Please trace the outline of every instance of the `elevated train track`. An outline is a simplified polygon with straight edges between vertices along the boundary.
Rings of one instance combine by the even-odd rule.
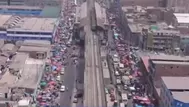
[[[85,40],[85,64],[84,87],[84,106],[87,107],[106,107],[104,88],[103,81],[102,67],[100,57],[100,48],[99,44],[100,44],[97,28],[96,14],[95,10],[94,1],[92,0],[87,0],[87,6],[88,10],[87,15],[88,17],[86,21],[88,21],[88,23],[84,28],[85,33],[86,31]]]

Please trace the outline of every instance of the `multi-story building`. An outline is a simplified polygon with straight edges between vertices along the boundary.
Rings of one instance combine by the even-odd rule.
[[[1,21],[0,26],[0,39],[11,40],[47,40],[52,42],[54,38],[57,26],[56,23],[58,23],[57,18],[48,18],[30,17],[14,16],[10,15],[1,15],[0,18]]]
[[[168,29],[159,29],[158,26],[154,25],[156,26],[151,26],[150,31],[149,29],[147,33],[143,33],[145,38],[144,40],[145,42],[143,43],[146,43],[144,47],[145,49],[159,51],[164,51],[166,50],[172,53],[173,51],[174,53],[174,50],[180,46],[180,35],[179,37],[180,32],[176,30],[172,30],[167,28]]]
[[[188,13],[189,11],[189,1],[187,0],[161,0],[164,4],[164,6],[170,9],[172,9],[176,12],[183,13]]]
[[[159,1],[157,0],[120,0],[121,5],[124,6],[130,6],[134,5],[132,6],[137,5],[146,7],[149,6],[153,6],[158,7],[159,5]]]
[[[161,107],[188,107],[189,105],[189,83],[186,81],[189,81],[189,77],[161,77],[162,79],[162,83],[160,91]]]
[[[147,49],[157,51],[161,51],[168,50],[172,52],[174,49],[179,47],[180,45],[180,32],[177,30],[171,25],[166,24],[164,21],[164,15],[167,11],[165,9],[161,8],[148,7],[146,8],[139,6],[132,6],[128,7],[123,7],[122,10],[124,11],[126,18],[125,16],[126,24],[124,24],[129,26],[125,26],[127,39],[132,42],[131,43],[132,45],[141,47],[143,49]],[[123,21],[122,21],[123,23],[125,22]]]
[[[171,76],[176,77],[189,76],[189,70],[188,72],[189,66],[189,57],[185,57],[169,55],[152,55],[150,56],[142,57],[141,60],[141,71],[143,71],[144,77],[145,82],[146,80],[146,84],[147,90],[150,95],[150,96],[154,96],[157,102],[157,104],[160,104],[161,101],[160,96],[160,88],[162,84],[161,80],[161,76],[167,76],[165,77]]]
[[[62,4],[62,0],[1,0],[0,3],[0,5],[20,5],[35,6],[48,6],[46,5],[51,6],[60,6]]]

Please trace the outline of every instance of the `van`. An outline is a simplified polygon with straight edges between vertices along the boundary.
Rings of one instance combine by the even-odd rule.
[[[121,74],[117,71],[115,71],[115,76],[119,76]]]
[[[127,94],[126,93],[122,93],[121,95],[122,101],[127,101],[128,99]]]
[[[61,76],[59,74],[56,78],[57,81],[61,81]]]

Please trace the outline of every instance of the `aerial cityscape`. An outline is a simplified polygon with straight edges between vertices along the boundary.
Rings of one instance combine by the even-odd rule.
[[[189,107],[189,0],[0,0],[0,107]]]

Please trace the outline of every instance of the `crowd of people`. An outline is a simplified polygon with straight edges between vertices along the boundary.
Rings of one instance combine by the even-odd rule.
[[[109,20],[113,34],[113,40],[115,45],[113,49],[112,47],[110,53],[111,54],[113,61],[114,68],[115,70],[114,75],[115,73],[116,80],[120,80],[120,84],[119,81],[116,81],[116,86],[118,93],[121,97],[120,103],[127,105],[130,99],[132,104],[129,105],[140,107],[144,107],[153,105],[148,97],[145,88],[145,84],[144,86],[141,76],[142,78],[142,73],[140,70],[139,65],[139,61],[140,61],[139,57],[135,54],[138,49],[137,47],[132,47],[128,42],[127,43],[125,38],[122,34],[120,29],[119,22],[117,22],[117,18],[119,17],[117,14],[119,9],[113,9],[115,10],[114,13],[108,13],[109,17],[108,16]],[[128,96],[126,97],[121,96],[124,95],[123,94]]]
[[[51,52],[52,54],[46,63],[45,68],[40,84],[38,88],[37,95],[37,107],[48,107],[53,106],[60,107],[60,96],[61,88],[63,84],[64,80],[63,82],[62,76],[63,76],[65,71],[65,67],[67,64],[66,59],[69,54],[69,52],[68,51],[72,44],[72,33],[74,22],[75,10],[75,6],[74,2],[67,0],[63,2],[63,8],[61,13],[61,17],[57,30],[55,37],[55,42],[52,46]]]

